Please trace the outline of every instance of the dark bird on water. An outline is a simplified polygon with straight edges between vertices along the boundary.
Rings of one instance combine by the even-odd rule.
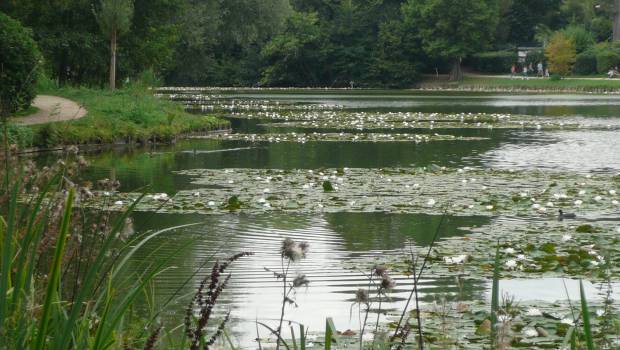
[[[564,213],[560,208],[558,218],[559,220],[568,219],[574,219],[576,218],[576,214],[572,213]]]

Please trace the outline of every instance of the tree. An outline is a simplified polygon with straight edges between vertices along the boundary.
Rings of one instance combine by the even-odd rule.
[[[545,50],[545,55],[548,61],[550,72],[564,76],[568,75],[571,71],[576,59],[576,50],[574,41],[561,32],[555,32]]]
[[[452,63],[451,80],[462,80],[461,61],[467,56],[479,52],[485,48],[491,43],[498,18],[498,4],[496,0],[408,0],[402,7],[405,22],[409,27],[417,30],[422,46],[428,55],[435,58],[448,60]]]
[[[116,61],[117,43],[118,37],[128,31],[131,25],[131,21],[133,16],[133,0],[101,0],[99,9],[95,14],[99,25],[104,34],[110,39],[110,62],[109,81],[110,89],[114,90],[116,85]]]
[[[30,31],[26,29],[17,21],[0,12],[0,117],[6,118],[12,113],[29,107],[36,94],[35,87],[37,75],[37,69],[40,58],[39,51]]]

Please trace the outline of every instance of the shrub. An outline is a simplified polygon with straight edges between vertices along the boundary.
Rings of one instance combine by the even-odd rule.
[[[575,64],[573,68],[573,73],[583,75],[593,74],[597,73],[597,61],[596,52],[592,50],[587,50],[577,55],[576,58]]]
[[[597,68],[598,73],[606,73],[609,69],[617,66],[620,61],[620,54],[614,50],[610,49],[603,49],[596,54]]]
[[[517,62],[518,58],[517,53],[513,51],[495,51],[491,52],[486,52],[475,55],[470,60],[473,68],[479,72],[490,73],[503,73],[510,72],[511,65]]]
[[[21,109],[29,108],[36,94],[35,86],[38,73],[37,69],[40,56],[38,48],[32,37],[31,32],[25,28],[17,21],[0,12],[0,115],[7,116]]]
[[[548,61],[549,69],[552,73],[556,73],[565,76],[570,73],[576,58],[575,42],[560,32],[556,32],[552,37],[545,51],[545,55]]]
[[[586,50],[591,47],[595,44],[595,39],[593,34],[582,26],[578,25],[570,25],[565,28],[562,31],[563,34],[570,39],[575,43],[576,52],[580,53]]]

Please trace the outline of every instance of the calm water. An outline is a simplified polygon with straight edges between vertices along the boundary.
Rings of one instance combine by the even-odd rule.
[[[472,142],[404,143],[278,143],[250,144],[243,142],[207,140],[187,140],[173,146],[159,147],[152,152],[119,150],[90,155],[92,167],[88,176],[98,178],[114,176],[121,180],[123,191],[132,191],[148,185],[151,191],[172,194],[179,190],[192,188],[188,178],[172,173],[177,170],[201,168],[268,168],[281,169],[333,167],[356,167],[369,168],[437,165],[454,167],[479,166],[552,171],[579,171],[620,172],[620,97],[579,95],[499,95],[394,93],[386,92],[349,93],[337,92],[263,93],[249,91],[242,93],[223,93],[225,98],[244,100],[266,100],[300,104],[323,104],[341,106],[346,110],[365,111],[478,112],[524,114],[557,118],[600,126],[609,126],[609,130],[541,131],[504,130],[443,130],[434,132],[487,137],[488,140]],[[284,237],[311,242],[309,257],[293,268],[300,273],[306,274],[311,283],[296,294],[297,308],[289,308],[285,317],[309,326],[311,330],[319,331],[324,327],[325,317],[333,317],[339,329],[357,329],[356,308],[350,318],[354,290],[368,284],[363,272],[351,268],[353,261],[367,260],[367,268],[391,255],[402,253],[409,244],[427,246],[440,218],[426,215],[368,214],[341,213],[312,216],[281,214],[212,216],[156,214],[135,215],[136,231],[152,230],[188,223],[203,223],[198,226],[175,231],[149,242],[136,258],[135,264],[168,255],[182,247],[183,253],[174,258],[172,267],[159,277],[155,286],[156,300],[162,303],[175,293],[190,295],[208,269],[193,273],[214,255],[222,256],[240,251],[254,251],[256,255],[240,260],[231,270],[233,276],[219,312],[232,311],[234,337],[245,347],[255,347],[255,319],[274,325],[279,313],[281,286],[264,268],[279,269],[279,247]],[[431,302],[442,293],[459,293],[463,299],[485,298],[487,286],[486,280],[468,279],[459,287],[454,278],[435,279],[428,275],[422,282],[421,291],[425,302]],[[518,294],[518,299],[551,299],[559,293],[537,294],[541,285],[563,291],[561,282],[550,280],[503,281],[502,288]],[[450,217],[444,227],[444,237],[466,235],[469,229],[504,218],[466,217]],[[411,282],[404,276],[396,276],[397,287],[386,307],[391,310],[401,308]],[[163,317],[172,324],[181,324],[187,298],[180,298]],[[261,122],[233,120],[235,130],[243,132],[264,132]],[[596,286],[587,286],[593,298],[598,292]],[[190,283],[179,290],[179,286],[189,279]]]

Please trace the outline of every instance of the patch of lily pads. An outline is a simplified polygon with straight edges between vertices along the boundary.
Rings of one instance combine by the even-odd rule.
[[[601,213],[614,213],[620,209],[620,198],[617,193],[620,184],[619,177],[605,174],[547,173],[535,171],[516,171],[496,169],[463,168],[455,169],[436,166],[423,168],[364,169],[360,168],[275,170],[271,169],[197,169],[180,171],[176,174],[190,177],[194,189],[180,191],[171,197],[157,198],[152,194],[138,205],[138,210],[159,210],[163,212],[221,214],[230,212],[227,202],[236,197],[240,205],[233,210],[248,213],[261,213],[273,211],[289,211],[301,213],[342,212],[378,212],[440,214],[446,212],[451,215],[466,216],[481,215],[488,216],[511,215],[523,215],[552,219],[556,218],[558,209],[572,210],[581,215],[594,212]],[[124,206],[137,194],[113,194],[119,197],[125,196],[128,200],[119,199]]]
[[[418,143],[440,141],[476,141],[485,140],[488,138],[476,137],[467,137],[450,135],[432,134],[387,133],[301,133],[291,132],[289,133],[247,134],[232,133],[216,134],[196,137],[199,138],[205,138],[223,140],[245,141],[250,142],[267,142],[271,143],[286,142],[292,142],[303,143],[315,141],[326,142],[411,142]]]

